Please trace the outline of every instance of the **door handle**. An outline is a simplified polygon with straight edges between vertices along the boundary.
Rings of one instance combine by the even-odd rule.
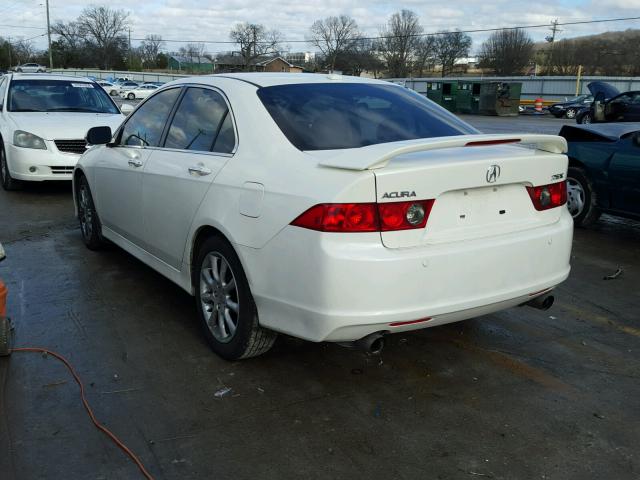
[[[128,164],[133,167],[139,168],[140,167],[144,164],[143,163],[141,160],[137,159],[130,159],[129,161],[128,159]]]
[[[208,168],[201,164],[197,164],[199,165],[192,166],[188,168],[189,173],[192,174],[196,174],[200,176],[204,176],[208,175],[212,173],[212,170]]]

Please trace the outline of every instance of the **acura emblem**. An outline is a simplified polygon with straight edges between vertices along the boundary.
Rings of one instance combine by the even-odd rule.
[[[488,169],[486,175],[486,181],[489,183],[495,183],[496,181],[500,176],[501,169],[499,165],[491,165]]]

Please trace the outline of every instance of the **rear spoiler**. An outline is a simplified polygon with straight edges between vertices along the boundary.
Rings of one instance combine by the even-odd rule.
[[[564,138],[553,135],[531,134],[482,134],[480,135],[462,135],[377,144],[369,146],[342,151],[338,154],[324,159],[319,162],[320,166],[353,170],[364,170],[382,168],[387,165],[392,158],[406,154],[442,149],[463,147],[486,146],[501,144],[511,144],[530,145],[541,151],[558,154],[567,153],[567,143]]]

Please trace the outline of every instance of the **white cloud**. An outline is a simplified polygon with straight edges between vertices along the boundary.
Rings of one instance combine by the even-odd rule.
[[[133,38],[142,38],[149,34],[159,34],[165,38],[194,41],[228,40],[228,32],[235,23],[247,21],[278,29],[288,40],[305,40],[312,21],[331,15],[347,14],[354,17],[365,35],[370,36],[376,35],[392,13],[402,8],[412,9],[419,15],[426,32],[452,29],[473,30],[527,24],[548,24],[557,17],[559,22],[633,16],[640,10],[640,0],[542,0],[534,2],[499,0],[487,0],[483,2],[470,2],[466,0],[448,0],[444,7],[439,0],[404,0],[398,3],[387,0],[198,0],[109,0],[108,6],[129,11]],[[37,0],[26,0],[2,12],[0,24],[45,27],[44,9]],[[585,25],[563,26],[558,38],[601,32],[610,29],[620,30],[637,26],[637,21]],[[52,0],[51,19],[67,21],[76,18],[83,8],[96,1],[64,0]],[[1,35],[26,38],[38,35],[39,30],[0,27]],[[530,29],[530,34],[537,40],[542,40],[549,32],[546,28]],[[473,33],[472,37],[476,48],[487,37],[488,33]],[[230,49],[231,45],[207,45],[210,52]],[[290,44],[293,50],[312,50],[309,44]],[[33,40],[37,47],[45,48],[46,36]],[[178,50],[180,43],[167,43],[167,50]]]

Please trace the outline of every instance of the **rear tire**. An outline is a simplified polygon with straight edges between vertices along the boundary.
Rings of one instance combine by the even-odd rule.
[[[6,156],[6,152],[3,144],[0,140],[0,181],[4,190],[8,191],[12,191],[19,190],[24,185],[21,181],[13,178],[10,173]]]
[[[574,219],[574,224],[578,227],[583,227],[591,225],[597,221],[601,213],[596,204],[596,195],[592,183],[584,169],[577,167],[569,167],[567,177],[567,206]]]
[[[105,246],[105,242],[101,233],[101,225],[92,197],[89,185],[86,177],[81,176],[79,180],[79,185],[77,191],[78,218],[80,223],[80,227],[83,240],[86,246],[91,250],[98,250]]]
[[[565,115],[567,119],[574,119],[576,116],[576,109],[572,108],[568,108],[565,114]]]
[[[220,356],[228,360],[243,359],[260,355],[268,351],[273,345],[278,334],[259,326],[257,309],[245,274],[238,257],[230,244],[220,236],[212,236],[203,243],[194,262],[195,270],[194,281],[196,305],[205,337],[213,350]]]
[[[135,94],[131,93],[130,92],[127,96],[128,99],[130,100],[134,100],[135,98]]]

